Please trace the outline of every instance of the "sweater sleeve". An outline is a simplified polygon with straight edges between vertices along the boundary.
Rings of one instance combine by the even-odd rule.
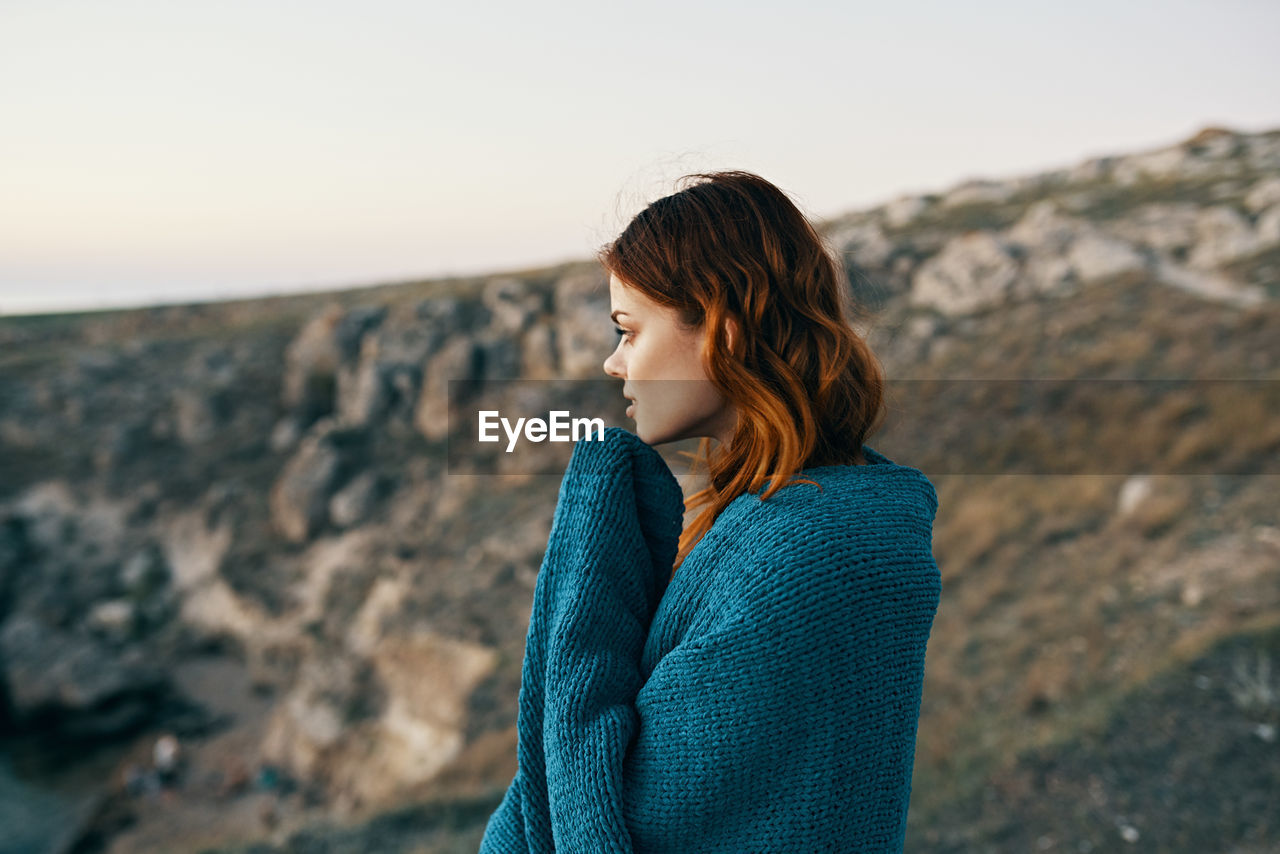
[[[556,851],[629,853],[633,849],[622,813],[622,758],[639,724],[633,703],[641,682],[639,662],[652,617],[670,576],[682,523],[683,498],[678,484],[659,454],[632,434],[619,429],[597,446],[579,446],[570,465],[558,512],[563,512],[564,530],[553,539],[549,581],[553,591],[543,615],[547,623],[545,750],[550,817]]]
[[[660,455],[631,432],[610,426],[603,440],[577,442],[561,485],[549,541],[537,581],[523,667],[518,720],[518,772],[486,830],[481,852],[606,851],[628,852],[632,849],[622,817],[621,762],[637,723],[633,702],[640,685],[639,660],[651,619],[668,581],[678,545],[684,507],[680,487]]]

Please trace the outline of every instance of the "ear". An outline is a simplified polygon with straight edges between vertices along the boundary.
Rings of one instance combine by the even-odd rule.
[[[740,333],[740,328],[735,319],[730,317],[725,319],[725,332],[729,350],[733,352],[735,343]]]

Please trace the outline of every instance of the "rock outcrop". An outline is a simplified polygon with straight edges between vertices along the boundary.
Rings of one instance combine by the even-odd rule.
[[[57,357],[15,359],[0,385],[0,727],[11,734],[45,729],[105,740],[155,723],[158,699],[174,692],[172,674],[190,655],[215,649],[244,663],[258,686],[277,697],[259,756],[312,783],[342,810],[387,804],[444,773],[474,744],[511,729],[530,600],[554,506],[557,481],[445,457],[460,405],[479,393],[503,395],[506,380],[596,380],[616,340],[609,323],[608,277],[592,262],[533,272],[330,295],[264,308],[252,304],[158,309],[87,324]],[[1248,310],[1280,297],[1280,135],[1214,131],[1157,151],[1095,158],[1074,167],[1002,181],[975,179],[940,193],[907,196],[827,222],[823,235],[848,264],[850,290],[878,316],[873,345],[885,362],[904,372],[990,330],[1041,301],[1065,306],[1083,290],[1139,280],[1224,311]],[[1142,515],[1151,484],[1132,478],[1119,497],[1120,516]],[[29,328],[0,324],[0,342],[14,352],[40,343]],[[1051,324],[1044,334],[1069,349],[1088,322],[1066,332]],[[148,336],[159,325],[176,333]]]

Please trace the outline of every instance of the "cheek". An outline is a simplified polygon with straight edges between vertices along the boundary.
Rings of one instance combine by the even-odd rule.
[[[637,341],[626,347],[623,353],[623,358],[628,370],[628,374],[634,378],[656,378],[662,376],[663,366],[663,352],[661,343],[651,337],[641,341]]]
[[[685,380],[700,380],[705,379],[705,372],[702,367],[700,350],[701,346],[700,340],[685,336],[669,342],[666,352],[670,375]]]
[[[645,336],[623,351],[622,358],[629,376],[634,379],[669,380],[689,381],[705,379],[705,371],[701,368],[700,340],[687,337],[659,333],[654,329],[652,334]],[[684,383],[676,383],[671,390],[680,389]],[[677,392],[677,397],[684,396],[682,392]]]

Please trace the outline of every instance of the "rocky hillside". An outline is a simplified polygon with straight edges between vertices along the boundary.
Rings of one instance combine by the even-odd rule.
[[[22,827],[4,851],[192,851],[238,845],[254,851],[472,851],[515,766],[515,712],[528,610],[559,483],[491,460],[449,458],[451,380],[597,380],[614,341],[604,272],[585,263],[485,277],[407,283],[321,295],[70,315],[0,318],[0,827]],[[895,384],[895,416],[872,446],[931,475],[941,497],[934,545],[945,588],[929,651],[908,850],[1096,850],[1263,851],[1280,842],[1271,802],[1280,789],[1280,720],[1280,534],[1276,513],[1280,429],[1280,131],[1252,135],[1211,128],[1162,150],[1094,159],[1068,169],[1006,180],[977,180],[818,224],[848,266],[852,293],[873,312],[864,330]],[[584,406],[624,424],[614,382],[578,384]],[[169,781],[156,783],[154,745],[163,733],[177,735],[181,758]],[[1028,404],[1023,390],[962,380],[1064,380],[1062,389]],[[678,474],[685,445],[662,448]],[[1173,391],[1153,380],[1192,380]]]

